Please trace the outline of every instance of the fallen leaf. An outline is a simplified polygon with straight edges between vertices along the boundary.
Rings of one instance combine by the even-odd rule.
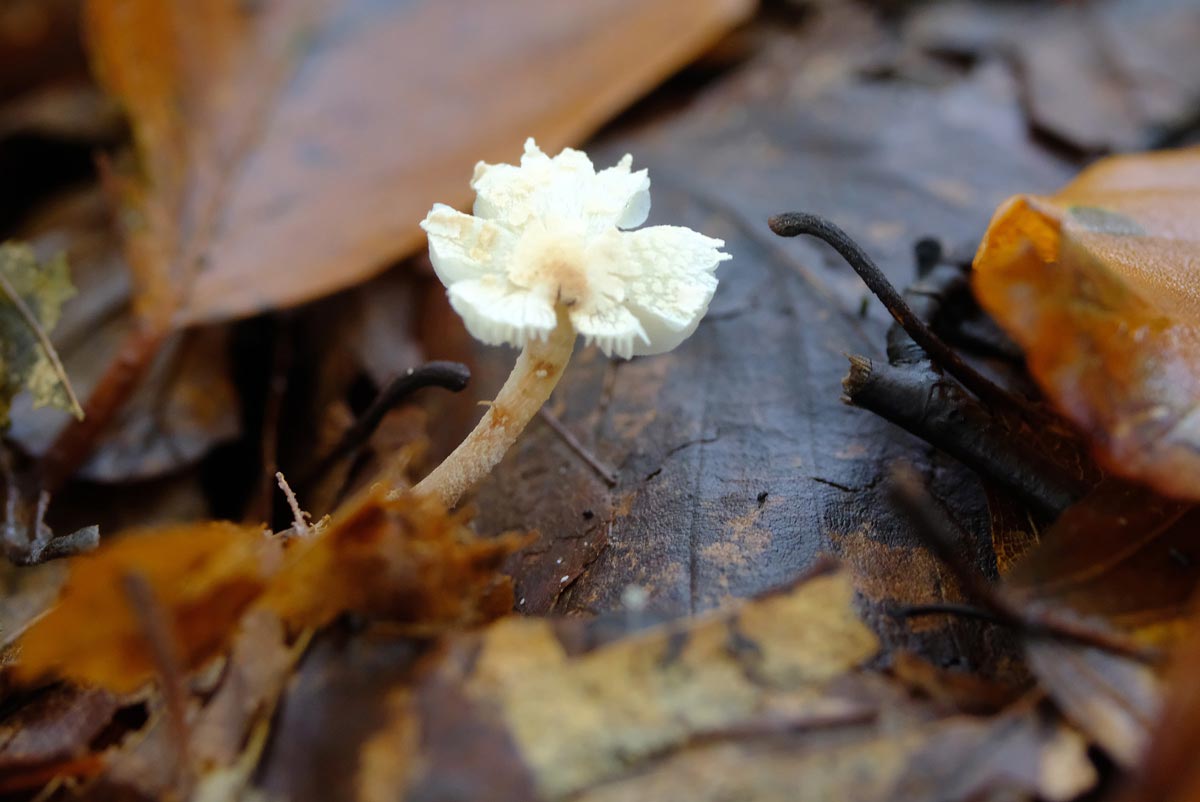
[[[0,721],[0,778],[0,784],[10,785],[13,774],[31,770],[46,764],[73,760],[86,754],[92,741],[109,723],[120,705],[117,697],[102,689],[59,685],[39,692],[33,699]]]
[[[1095,786],[1099,776],[1088,755],[1088,743],[1079,733],[1063,726],[1053,716],[1018,707],[993,718],[950,720],[912,756],[903,774],[891,791],[893,799],[916,800],[973,800],[1032,796],[1052,802],[1064,802],[1075,799]]]
[[[233,641],[218,689],[196,714],[190,731],[189,750],[195,768],[202,772],[233,765],[240,754],[252,722],[257,717],[269,717],[298,657],[298,649],[288,643],[287,632],[281,621],[267,610],[258,609],[247,613]]]
[[[851,606],[853,590],[845,575],[833,574],[812,578],[796,588],[707,621],[627,639],[572,660],[551,631],[539,622],[511,619],[488,630],[466,688],[469,696],[499,704],[505,723],[545,797],[560,798],[624,773],[627,766],[700,737],[762,717],[768,722],[778,716],[839,716],[845,707],[834,700],[804,699],[805,687],[816,689],[871,657],[879,647],[873,635],[854,617]],[[798,694],[794,709],[772,711],[766,700],[772,688],[789,688]]]
[[[298,303],[360,281],[416,247],[423,237],[416,225],[435,199],[464,196],[464,178],[477,159],[497,160],[534,134],[552,150],[579,139],[712,43],[753,9],[753,0],[706,0],[702,2],[607,0],[577,8],[538,0],[499,5],[481,0],[388,4],[369,1],[243,4],[234,0],[178,5],[146,0],[89,0],[85,23],[97,73],[131,116],[143,168],[152,182],[137,205],[147,247],[140,270],[162,276],[168,264],[180,321],[210,321]]]
[[[517,535],[482,540],[466,527],[464,515],[451,516],[435,502],[406,495],[389,501],[386,488],[379,484],[344,505],[329,521],[308,536],[272,537],[259,528],[216,522],[183,525],[120,537],[95,553],[71,560],[71,570],[58,603],[20,638],[17,679],[27,683],[51,674],[101,686],[122,694],[138,688],[160,669],[153,646],[124,590],[126,577],[137,574],[146,581],[169,625],[179,669],[188,673],[227,647],[246,611],[258,607],[281,617],[294,631],[320,627],[349,610],[402,625],[415,634],[429,634],[488,621],[513,609],[511,581],[499,574],[500,565],[528,539]]]
[[[467,200],[465,179],[477,159],[503,160],[531,134],[553,149],[579,140],[710,45],[753,10],[754,0],[603,0],[578,9],[540,0],[498,5],[483,0],[382,4],[372,0],[246,3],[234,0],[179,5],[147,0],[87,0],[83,24],[98,80],[129,114],[136,147],[136,169],[109,171],[109,184],[123,199],[124,250],[135,279],[137,320],[87,400],[88,422],[65,428],[43,460],[42,475],[53,489],[75,473],[146,370],[170,330],[300,303],[362,281],[418,247],[424,238],[416,224],[435,200]]]
[[[1139,764],[1149,743],[1152,728],[1161,711],[1162,697],[1161,680],[1150,667],[1124,656],[1046,640],[1029,643],[1027,654],[1030,667],[1046,691],[1067,718],[1104,750],[1119,765],[1129,770]]]
[[[0,426],[7,426],[13,398],[24,389],[30,390],[34,407],[53,405],[79,415],[83,414],[56,353],[48,347],[48,333],[58,323],[63,302],[75,294],[66,260],[62,256],[40,263],[29,245],[7,243],[0,247],[0,346]]]
[[[1200,799],[1200,775],[1195,758],[1196,745],[1200,742],[1200,677],[1195,668],[1200,658],[1200,618],[1193,617],[1187,634],[1174,653],[1166,678],[1161,711],[1152,728],[1150,740],[1141,757],[1140,765],[1133,771],[1124,793],[1118,797],[1123,802],[1195,802]]]
[[[1102,463],[1116,474],[1147,483],[1169,495],[1200,500],[1200,416],[1195,412],[1200,393],[1200,287],[1189,274],[1200,254],[1200,242],[1190,222],[1200,210],[1200,149],[1108,158],[1088,169],[1061,191],[1051,196],[1019,195],[1000,206],[975,259],[974,289],[981,304],[1023,346],[1032,375],[1062,413],[1088,434]]]
[[[1039,534],[1038,542],[1027,550],[1005,574],[1005,583],[1026,604],[1063,608],[1080,616],[1098,619],[1150,645],[1167,645],[1177,640],[1192,612],[1192,599],[1200,579],[1200,552],[1194,536],[1200,524],[1200,508],[1162,498],[1142,488],[1109,479],[1066,511],[1052,526]]]
[[[513,606],[511,581],[498,573],[506,558],[529,539],[515,534],[483,540],[468,529],[463,514],[451,515],[437,502],[405,495],[391,501],[383,484],[377,484],[340,508],[315,537],[293,539],[285,564],[261,603],[295,627],[319,627],[347,609],[410,627],[414,633],[433,634],[448,628],[478,624],[509,612]]]
[[[1165,499],[1144,488],[1109,479],[1063,513],[1007,571],[1004,580],[1014,602],[1031,610],[1045,610],[1058,616],[1085,619],[1093,626],[1108,627],[1147,647],[1170,647],[1178,642],[1194,612],[1193,599],[1200,576],[1195,534],[1200,523],[1200,507]],[[1028,666],[1063,713],[1120,764],[1130,769],[1141,760],[1162,703],[1161,678],[1154,668],[1129,657],[1050,639],[1035,639],[1026,644]]]
[[[241,424],[237,392],[231,376],[228,330],[212,327],[201,327],[171,336],[158,349],[138,387],[102,433],[76,476],[109,484],[158,477],[178,471],[205,455],[213,446],[237,435]],[[64,194],[35,212],[19,232],[43,259],[57,252],[66,253],[78,293],[63,304],[62,316],[50,337],[79,396],[89,397],[136,328],[132,307],[130,279],[111,220],[112,214],[104,193],[93,187]],[[41,457],[70,418],[57,410],[36,410],[20,398],[13,410],[12,438],[29,454]]]
[[[490,798],[499,802],[575,800],[614,802],[621,800],[814,800],[966,802],[995,787],[1015,796],[1066,800],[1092,787],[1097,779],[1083,737],[1037,706],[1018,705],[991,719],[943,714],[888,678],[865,667],[879,644],[853,613],[854,590],[846,574],[827,566],[793,586],[701,616],[640,630],[635,613],[625,613],[625,634],[598,644],[580,629],[608,629],[602,620],[505,618],[476,633],[455,636],[424,655],[408,683],[392,674],[384,710],[374,712],[373,735],[367,736],[322,703],[317,671],[307,672],[311,688],[296,698],[292,726],[314,732],[348,732],[368,749],[390,748],[391,761],[360,760],[354,788],[337,787],[339,795],[359,799]],[[267,791],[303,800],[304,779],[281,782],[288,762],[284,757],[269,767]],[[403,663],[387,640],[363,638],[343,652],[357,664],[365,654],[393,654],[393,665]],[[339,738],[336,745],[315,744],[326,772],[338,765],[325,761],[346,749]],[[332,688],[346,704],[362,705],[342,680]],[[305,712],[309,703],[324,707],[319,720]],[[284,736],[294,750],[300,736]]]
[[[215,689],[198,690],[191,696],[188,713],[188,768],[197,783],[196,799],[230,802],[240,798],[235,792],[244,787],[259,759],[272,716],[296,662],[308,643],[307,637],[290,644],[281,621],[270,611],[258,609],[248,612],[233,638],[228,657],[220,663]],[[178,743],[168,715],[151,699],[148,722],[140,731],[128,733],[117,746],[102,752],[102,767],[96,782],[89,790],[102,797],[163,799],[177,792],[180,779]],[[223,789],[227,796],[217,796]]]
[[[120,694],[134,691],[154,675],[158,668],[151,645],[123,589],[126,576],[141,575],[153,590],[158,604],[171,625],[174,649],[183,669],[191,669],[223,649],[245,609],[263,592],[278,560],[277,543],[267,539],[259,528],[222,523],[185,525],[143,535],[129,534],[103,546],[97,552],[71,559],[71,571],[58,604],[37,621],[19,641],[19,658],[13,669],[19,681],[31,682],[51,673],[82,683],[100,685]]]
[[[1158,138],[1189,128],[1200,86],[1200,56],[1193,44],[1200,33],[1200,16],[1191,0],[1164,0],[1151,4],[1133,0],[1111,0],[1101,3],[1051,5],[1034,21],[1023,7],[1003,3],[955,2],[928,4],[909,20],[909,37],[921,46],[937,52],[968,55],[975,58],[1004,57],[1019,65],[1014,71],[1021,80],[1031,126],[1041,135],[1084,153],[1143,150]]]

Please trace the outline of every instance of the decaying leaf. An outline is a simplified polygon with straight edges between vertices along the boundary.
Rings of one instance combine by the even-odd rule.
[[[123,198],[124,249],[137,286],[138,323],[129,331],[87,399],[88,423],[65,428],[43,460],[43,477],[55,488],[85,463],[101,434],[142,378],[170,330],[296,304],[356,284],[417,248],[423,237],[416,224],[436,199],[467,201],[465,178],[478,158],[500,161],[531,134],[553,147],[576,142],[706,48],[753,9],[754,0],[606,0],[574,8],[544,0],[378,3],[371,0],[165,3],[154,0],[87,0],[82,21],[98,80],[129,114],[136,147],[136,169],[119,161],[108,182]]]
[[[1056,800],[1069,800],[1096,782],[1084,739],[1038,708],[1021,704],[992,719],[943,714],[891,679],[864,667],[879,647],[876,638],[853,614],[853,588],[846,574],[827,565],[794,586],[705,615],[604,639],[597,646],[595,635],[621,622],[505,618],[478,633],[457,635],[426,655],[414,674],[404,666],[411,657],[394,639],[366,638],[347,644],[326,643],[316,664],[305,668],[287,700],[276,760],[268,757],[264,792],[298,800],[316,798],[309,789],[320,775],[336,778],[322,792],[351,799],[491,799],[499,802],[657,800],[822,800],[956,802],[978,799],[981,790]],[[299,753],[312,756],[298,772],[293,767]]]
[[[381,485],[347,503],[318,533],[286,540],[266,534],[259,528],[217,522],[182,526],[121,537],[95,554],[74,560],[60,602],[21,638],[17,677],[28,682],[49,673],[123,692],[136,689],[160,669],[151,639],[125,590],[126,576],[137,575],[147,582],[170,627],[179,670],[190,671],[226,647],[246,611],[257,605],[276,614],[296,631],[321,626],[343,611],[354,611],[404,625],[417,634],[490,620],[513,608],[511,582],[497,573],[503,561],[526,540],[517,534],[483,541],[466,528],[464,517],[452,517],[434,503],[405,496],[390,501]]]
[[[1161,714],[1153,725],[1151,741],[1143,753],[1140,765],[1132,774],[1132,781],[1121,799],[1125,802],[1194,802],[1200,798],[1200,775],[1195,758],[1196,746],[1200,741],[1200,674],[1195,670],[1200,658],[1200,619],[1193,619],[1190,629],[1174,656],[1166,678]]]
[[[124,589],[127,576],[138,575],[147,581],[172,628],[174,650],[184,669],[194,667],[223,648],[242,613],[263,592],[279,561],[278,544],[265,538],[261,529],[221,523],[182,526],[146,534],[121,537],[92,554],[72,559],[71,572],[57,606],[35,623],[19,641],[20,657],[14,668],[18,677],[29,682],[50,673],[83,683],[101,685],[119,693],[134,691],[158,669],[153,648]]]
[[[0,787],[13,784],[10,778],[22,772],[36,773],[38,769],[47,765],[74,760],[85,755],[92,741],[109,723],[118,707],[118,698],[103,689],[87,689],[61,685],[42,691],[30,702],[0,722],[0,777],[6,778],[7,782],[0,782]]]
[[[319,627],[344,610],[351,610],[410,626],[414,632],[437,632],[449,627],[476,624],[509,612],[513,605],[511,581],[498,573],[507,556],[527,541],[517,534],[482,540],[467,528],[464,515],[450,516],[440,504],[406,495],[391,501],[384,486],[378,484],[359,497],[346,503],[313,539],[293,541],[285,564],[262,603],[296,627]]]
[[[1198,579],[1195,535],[1200,519],[1195,505],[1165,499],[1144,488],[1108,479],[1063,514],[1009,569],[1004,580],[1016,601],[1033,609],[1047,609],[1107,626],[1151,648],[1175,644],[1187,627]],[[1131,658],[1081,646],[1038,639],[1026,644],[1028,664],[1046,692],[1072,721],[1121,765],[1133,768],[1142,757],[1161,706],[1161,679],[1152,667]]]
[[[1200,500],[1200,299],[1194,268],[1200,256],[1200,239],[1193,223],[1200,209],[1200,148],[1111,158],[1094,165],[1054,196],[1014,196],[998,210],[976,257],[974,287],[981,304],[1024,348],[1031,373],[1059,409],[1091,438],[1100,459],[1115,473],[1147,483],[1169,495]]]
[[[1168,645],[1178,638],[1193,608],[1191,601],[1199,580],[1200,551],[1194,539],[1200,523],[1200,508],[1164,499],[1142,488],[1110,480],[1067,510],[1005,574],[1006,585],[1030,603],[1059,606],[1082,616],[1095,617],[1151,645]]]
[[[854,615],[851,604],[854,589],[843,573],[815,577],[791,591],[767,597],[757,603],[698,622],[622,641],[573,658],[546,623],[512,618],[490,628],[484,639],[467,683],[468,696],[499,705],[504,722],[545,797],[558,798],[622,774],[629,765],[701,738],[742,726],[802,727],[806,719],[862,718],[863,712],[853,699],[826,698],[824,685],[871,657],[879,647],[874,636]],[[789,691],[794,695],[776,708],[767,701],[774,690]]]
[[[7,426],[13,397],[23,389],[29,389],[35,406],[54,405],[81,416],[82,412],[57,357],[46,339],[46,333],[57,324],[63,302],[74,294],[65,257],[39,262],[29,246],[10,243],[0,246],[0,378],[0,426]]]
[[[1151,668],[1130,658],[1092,649],[1040,640],[1029,644],[1027,652],[1030,667],[1046,691],[1067,718],[1122,767],[1131,768],[1137,765],[1149,743],[1151,731],[1161,709],[1162,691],[1160,679]]]

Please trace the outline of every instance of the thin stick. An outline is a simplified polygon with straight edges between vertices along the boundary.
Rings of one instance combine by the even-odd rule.
[[[615,471],[606,465],[581,443],[577,437],[551,412],[546,407],[542,407],[539,413],[544,421],[588,466],[592,468],[609,487],[615,486],[619,482]]]
[[[186,694],[180,660],[174,640],[171,625],[151,585],[142,574],[130,572],[122,576],[122,587],[142,630],[161,680],[163,696],[178,754],[178,768],[180,780],[190,779],[190,759],[189,734],[186,716]]]
[[[976,472],[1012,492],[1025,504],[1054,519],[1086,493],[1086,486],[1012,429],[957,384],[934,372],[926,362],[895,367],[885,364],[876,364],[862,356],[850,356],[850,372],[843,380],[844,400],[858,407],[872,411],[949,454]]]
[[[933,553],[954,575],[969,598],[973,598],[1000,623],[1011,626],[1026,637],[1056,640],[1116,654],[1149,664],[1159,662],[1161,655],[1116,633],[1055,614],[1049,610],[1031,611],[1020,606],[989,582],[962,557],[961,548],[965,533],[958,531],[936,507],[911,467],[903,466],[893,471],[889,491],[892,500],[913,525],[916,532]]]
[[[65,391],[72,406],[71,412],[76,418],[83,419],[84,412],[71,384],[61,360],[48,335],[34,314],[9,281],[7,277],[0,273],[0,288],[17,309],[26,323],[33,332]]]
[[[794,212],[777,215],[769,219],[768,224],[773,232],[780,236],[793,237],[805,234],[816,237],[833,247],[860,277],[869,289],[884,305],[892,316],[918,345],[922,347],[936,363],[960,381],[969,390],[986,403],[998,403],[1013,407],[1032,420],[1039,420],[1043,417],[1030,408],[1029,404],[996,384],[968,364],[917,316],[871,258],[847,233],[830,221],[809,213]]]
[[[275,477],[279,487],[284,494],[293,516],[293,529],[296,535],[302,537],[306,536],[311,532],[307,522],[308,514],[301,507],[294,492],[288,483],[282,471],[276,471]]]

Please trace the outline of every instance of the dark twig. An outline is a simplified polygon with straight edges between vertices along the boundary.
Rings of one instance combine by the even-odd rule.
[[[1016,434],[955,384],[932,371],[927,365],[898,368],[883,364],[877,365],[862,356],[850,356],[850,373],[843,380],[844,397],[847,402],[875,413],[949,454],[979,474],[1012,492],[1029,507],[1054,518],[1085,494],[1087,488],[1027,440]]]
[[[71,412],[78,418],[83,418],[84,412],[71,384],[60,358],[47,333],[24,300],[5,276],[0,272],[0,288],[17,310],[35,336],[58,378],[71,404]]]
[[[614,470],[603,463],[579,441],[577,437],[552,413],[544,406],[539,412],[541,417],[554,432],[610,487],[616,486],[618,478]]]
[[[50,501],[50,494],[43,490],[39,495],[32,522],[23,521],[20,509],[20,491],[7,446],[0,442],[0,473],[5,483],[4,519],[0,522],[0,541],[6,557],[15,565],[30,566],[39,564],[55,559],[72,556],[93,550],[99,546],[99,526],[88,526],[66,535],[56,536],[44,520]]]
[[[971,392],[988,404],[1001,404],[1015,409],[1030,421],[1040,421],[1043,417],[1024,400],[999,386],[968,364],[917,316],[865,251],[843,230],[831,222],[813,214],[794,212],[773,216],[768,222],[771,230],[779,236],[793,237],[805,234],[817,237],[835,249],[860,277],[869,289],[884,305],[892,316],[918,345],[941,367],[957,379]]]
[[[190,778],[190,755],[188,726],[186,716],[187,695],[184,678],[171,624],[149,581],[141,573],[127,573],[122,578],[122,588],[137,620],[159,675],[169,722],[177,750],[179,779],[186,783]]]
[[[906,618],[912,618],[949,615],[980,620],[999,625],[1009,625],[1010,621],[999,615],[994,611],[968,604],[947,602],[913,605],[902,605],[894,611],[896,616]]]
[[[889,493],[892,500],[913,525],[915,531],[931,551],[951,572],[959,582],[965,594],[976,602],[999,623],[1010,626],[1026,637],[1060,641],[1119,655],[1150,664],[1160,661],[1161,655],[1116,633],[1046,610],[1036,610],[1020,605],[1005,595],[1003,588],[995,586],[962,557],[962,545],[967,539],[934,503],[911,468],[905,466],[896,469],[892,474]],[[970,608],[973,616],[980,617],[976,608]]]
[[[470,370],[459,362],[435,361],[408,370],[388,383],[330,451],[305,475],[301,484],[308,485],[320,478],[337,463],[362,447],[369,439],[387,413],[414,392],[427,387],[439,387],[455,392],[465,389],[470,379]]]

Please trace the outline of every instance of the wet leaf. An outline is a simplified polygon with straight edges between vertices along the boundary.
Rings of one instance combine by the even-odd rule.
[[[416,225],[433,201],[463,196],[475,160],[498,160],[533,134],[552,149],[573,143],[694,56],[751,10],[752,0],[707,0],[703,2],[608,0],[576,8],[539,0],[498,5],[484,0],[409,3],[243,2],[220,0],[199,4],[163,4],[153,0],[88,0],[85,26],[100,81],[121,101],[132,119],[142,167],[151,182],[131,195],[138,215],[130,253],[150,298],[169,298],[180,322],[210,321],[298,303],[360,281],[418,246],[423,239]]]
[[[63,303],[75,293],[65,258],[61,257],[40,263],[28,245],[9,243],[0,246],[0,345],[0,426],[7,426],[14,396],[23,390],[29,390],[35,407],[53,405],[82,416],[82,412],[55,353],[45,347],[43,340],[58,321]]]
[[[1031,373],[1058,408],[1090,437],[1102,462],[1114,473],[1148,483],[1167,495],[1200,499],[1200,413],[1200,286],[1190,274],[1200,253],[1200,240],[1191,223],[1200,209],[1200,149],[1111,158],[1089,168],[1056,195],[1017,195],[999,208],[977,255],[974,287],[980,302],[1024,348]]]

